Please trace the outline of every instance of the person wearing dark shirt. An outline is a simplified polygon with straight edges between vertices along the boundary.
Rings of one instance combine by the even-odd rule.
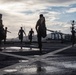
[[[2,14],[0,14],[0,47],[1,49],[2,39],[3,41],[5,36],[4,31],[4,27],[3,29],[4,26],[2,22],[3,22],[2,19]]]
[[[35,26],[37,32],[38,44],[39,50],[40,48],[40,53],[42,53],[42,41],[41,41],[43,36],[44,39],[46,36],[46,29],[45,20],[45,16],[44,18],[43,14],[40,14],[39,18],[36,24],[36,28]]]
[[[19,39],[20,39],[22,44],[23,41],[23,34],[25,34],[26,36],[26,34],[22,27],[21,28],[18,33]]]
[[[6,27],[5,26],[4,33],[5,33],[4,44],[6,43],[7,33],[7,32],[12,33],[6,29],[8,28]]]
[[[29,32],[28,37],[30,41],[30,45],[31,44],[33,35],[34,35],[34,32],[32,28],[31,29]]]

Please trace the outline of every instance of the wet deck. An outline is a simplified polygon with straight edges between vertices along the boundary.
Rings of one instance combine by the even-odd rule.
[[[13,45],[7,46],[9,45],[5,45],[5,47],[2,47],[2,49],[0,53],[0,69],[1,67],[0,71],[1,75],[75,75],[76,73],[76,46],[73,47],[69,44],[52,43],[43,43],[43,52],[41,55],[38,48],[37,49],[37,44],[33,43],[32,45],[28,44],[16,45],[15,44]]]

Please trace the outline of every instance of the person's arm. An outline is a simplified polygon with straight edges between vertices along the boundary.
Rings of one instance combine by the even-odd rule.
[[[38,27],[37,23],[35,28],[36,30],[37,32],[37,25]]]
[[[39,20],[38,20],[36,24],[36,27],[35,28],[37,32],[38,32]]]
[[[7,30],[7,32],[11,33],[11,32]]]
[[[25,31],[23,31],[25,35],[26,37],[26,35]]]
[[[20,32],[20,30],[18,33],[19,36]]]
[[[34,35],[34,30],[33,32],[33,37]]]

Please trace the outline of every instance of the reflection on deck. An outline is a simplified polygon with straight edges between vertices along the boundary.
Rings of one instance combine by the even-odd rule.
[[[2,47],[2,52],[13,52],[26,51],[33,51],[31,50],[35,51],[39,51],[39,49],[37,48],[25,47],[19,47],[13,46],[15,47]]]
[[[61,75],[72,74],[76,74],[76,57],[72,56],[67,56],[56,54],[57,52],[66,51],[66,49],[70,50],[71,52],[71,48],[74,49],[75,52],[76,47],[74,48],[72,48],[72,47],[65,44],[61,45],[60,43],[59,45],[57,44],[52,45],[48,44],[45,48],[46,43],[44,46],[43,44],[43,53],[46,49],[46,53],[49,49],[50,51],[51,52],[42,55],[28,55],[27,57],[26,52],[31,52],[29,51],[33,52],[34,50],[34,54],[35,54],[37,53],[35,52],[40,50],[36,47],[33,47],[36,45],[30,45],[29,47],[27,46],[16,46],[4,47],[6,48],[2,47],[2,51],[4,54],[2,55],[7,55],[4,57],[7,57],[3,60],[7,59],[5,60],[8,61],[8,64],[13,62],[12,61],[12,60],[17,61],[17,62],[11,65],[5,67],[0,70],[0,72],[2,75],[6,74],[4,75]],[[19,53],[22,55],[17,55],[17,53]],[[16,54],[12,54],[16,52],[17,52]],[[21,59],[18,59],[19,58]]]

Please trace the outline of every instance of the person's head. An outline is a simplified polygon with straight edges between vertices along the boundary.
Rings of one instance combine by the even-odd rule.
[[[21,29],[23,29],[22,26]]]
[[[43,14],[39,14],[41,15],[38,17],[42,18],[43,16]]]
[[[33,30],[31,27],[31,32]]]
[[[2,14],[0,14],[0,20],[2,18]]]
[[[4,28],[7,30],[7,27]]]

